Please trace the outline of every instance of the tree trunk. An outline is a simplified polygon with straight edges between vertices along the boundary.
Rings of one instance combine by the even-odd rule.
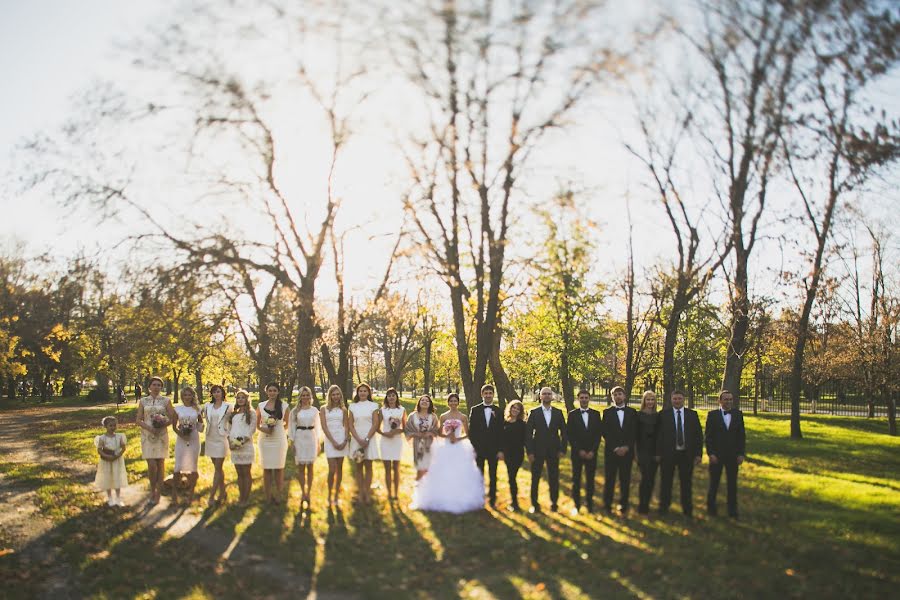
[[[202,369],[198,368],[194,370],[195,380],[195,387],[198,405],[203,402],[203,384]]]
[[[479,397],[478,392],[475,388],[471,362],[469,355],[469,346],[466,331],[466,317],[462,289],[455,285],[451,290],[451,304],[453,313],[454,329],[459,366],[459,373],[465,396],[465,405],[468,409],[470,398]]]
[[[301,381],[314,381],[312,369],[312,351],[314,342],[319,336],[320,332],[315,322],[314,301],[314,291],[309,285],[310,289],[301,289],[298,295],[298,303],[296,309],[297,328],[296,351],[297,375]]]
[[[514,386],[504,368],[501,361],[500,354],[500,337],[499,333],[494,337],[494,341],[490,359],[490,366],[499,403],[500,409],[505,411],[505,405],[507,401],[519,399]]]
[[[675,373],[674,358],[680,319],[684,307],[678,305],[678,298],[673,302],[672,311],[665,328],[663,361],[662,365],[663,377],[663,408],[667,408],[670,404],[672,391],[675,389]]]
[[[567,413],[574,409],[574,392],[571,380],[568,352],[564,351],[562,354],[560,362],[560,376],[562,391]]]
[[[181,370],[172,369],[173,388],[172,395],[172,399],[173,403],[177,403],[180,399],[179,389],[179,385]]]
[[[424,386],[428,394],[431,395],[433,386],[432,361],[432,351],[433,341],[430,337],[426,337],[423,344],[424,358],[423,368],[424,382]]]
[[[733,395],[735,408],[740,408],[740,398],[741,382],[747,335],[749,328],[749,316],[750,306],[748,293],[747,254],[738,252],[736,258],[734,284],[734,297],[732,307],[732,322],[731,333],[726,352],[726,362],[723,374],[723,389],[730,391]]]
[[[885,396],[885,401],[887,409],[888,422],[889,426],[889,434],[893,436],[898,436],[896,420],[896,399],[894,394],[889,391],[886,391]]]

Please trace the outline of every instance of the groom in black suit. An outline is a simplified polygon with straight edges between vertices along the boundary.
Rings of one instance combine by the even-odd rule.
[[[597,452],[600,444],[602,433],[602,416],[598,411],[589,407],[590,401],[590,393],[586,390],[580,390],[578,394],[579,407],[571,411],[568,416],[567,431],[568,439],[571,446],[572,474],[572,497],[574,505],[573,514],[577,514],[581,506],[581,495],[582,471],[584,471],[585,506],[588,513],[593,512],[593,504],[594,484],[597,462]]]
[[[624,388],[616,385],[611,392],[614,404],[603,412],[603,436],[605,444],[605,464],[604,503],[606,511],[612,511],[616,480],[618,477],[620,488],[620,502],[622,514],[626,514],[629,507],[629,497],[631,474],[636,448],[638,420],[637,411],[626,405],[626,396]]]
[[[738,518],[737,497],[737,484],[738,468],[745,459],[745,431],[742,411],[732,408],[733,396],[730,391],[724,390],[719,393],[720,408],[709,412],[707,417],[705,438],[707,452],[709,459],[709,487],[707,501],[708,513],[713,516],[717,515],[716,499],[723,468],[726,472],[727,482],[727,497],[728,515],[733,518]]]
[[[684,514],[688,517],[692,517],[692,478],[694,466],[702,463],[703,435],[698,415],[693,409],[684,407],[684,393],[676,388],[671,395],[671,405],[660,412],[656,451],[656,458],[661,464],[661,483],[659,509],[661,514],[666,514],[671,504],[672,489],[675,469],[679,470],[681,504]]]
[[[484,385],[481,389],[481,395],[483,402],[475,406],[470,410],[469,419],[469,437],[476,453],[476,461],[483,476],[485,461],[488,465],[489,481],[489,501],[492,508],[496,505],[496,496],[497,488],[496,479],[498,460],[502,455],[503,418],[499,407],[494,404],[494,388],[490,385]]]
[[[566,418],[560,409],[552,407],[553,392],[547,386],[540,391],[541,406],[531,410],[526,425],[525,446],[531,466],[531,513],[540,513],[541,509],[538,500],[539,485],[545,462],[547,466],[551,503],[551,508],[555,513],[558,509],[559,475],[559,461],[565,454],[567,443]]]

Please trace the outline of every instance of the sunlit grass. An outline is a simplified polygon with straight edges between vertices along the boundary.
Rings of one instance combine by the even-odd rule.
[[[230,565],[235,560],[273,561],[324,590],[355,591],[366,597],[576,598],[589,597],[690,597],[701,595],[711,580],[727,582],[719,596],[781,596],[856,597],[886,595],[900,583],[900,505],[897,476],[900,471],[900,441],[880,433],[884,424],[854,418],[806,417],[803,441],[789,441],[786,416],[747,417],[749,461],[741,471],[741,521],[705,518],[706,465],[695,472],[695,521],[685,521],[676,510],[668,518],[632,516],[626,519],[570,514],[568,460],[563,461],[560,512],[538,516],[503,511],[508,501],[505,469],[499,468],[500,510],[457,516],[408,510],[415,473],[411,464],[403,463],[400,502],[388,504],[383,488],[376,489],[376,502],[370,506],[355,506],[352,467],[346,462],[341,510],[330,512],[325,505],[326,459],[316,461],[312,514],[301,514],[291,449],[287,463],[288,503],[277,507],[261,501],[261,471],[254,466],[254,504],[246,510],[238,507],[233,467],[226,461],[230,501],[194,526],[217,539],[215,551],[197,547],[191,536],[168,535],[143,525],[132,511],[114,512],[103,507],[100,495],[34,465],[3,466],[4,476],[38,490],[39,501],[70,539],[65,554],[95,597],[138,597],[144,593],[183,597],[229,597],[247,589],[243,570]],[[92,437],[100,432],[97,410],[85,408],[34,432],[41,443],[64,459],[95,465]],[[145,471],[130,405],[120,428],[129,438],[128,467],[132,481],[141,479]],[[175,574],[162,576],[144,565],[148,550],[176,564]],[[198,493],[207,493],[211,480],[211,461],[202,457]],[[527,507],[530,477],[526,465],[519,475],[519,504]],[[124,576],[115,564],[144,574],[137,578]],[[374,482],[383,487],[383,468],[376,462]],[[602,476],[598,476],[595,504],[601,505]],[[636,501],[638,473],[635,468],[632,497]],[[203,505],[199,500],[191,510],[199,518]],[[53,507],[56,498],[65,498],[66,508]],[[545,507],[549,505],[545,483],[541,490]],[[202,559],[183,561],[182,553]]]

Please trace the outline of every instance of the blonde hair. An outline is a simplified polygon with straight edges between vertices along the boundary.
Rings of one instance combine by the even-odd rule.
[[[250,424],[252,419],[251,414],[253,410],[252,404],[249,392],[243,389],[239,389],[234,392],[235,403],[230,416],[230,422],[234,421],[235,416],[243,412],[245,415],[245,420],[247,424]],[[246,408],[242,410],[240,406],[237,402],[237,399],[242,396],[247,399]]]
[[[179,391],[179,397],[184,405],[184,393],[189,392],[192,396],[193,400],[191,404],[185,404],[185,406],[189,406],[194,408],[199,411],[199,400],[196,391],[192,386],[186,386]]]
[[[314,399],[311,388],[307,386],[302,386],[298,392],[298,402],[291,412],[295,419],[297,414],[302,407],[302,400],[304,392],[309,393],[310,399],[310,407],[312,407]]]
[[[331,385],[328,389],[326,396],[327,401],[326,404],[327,409],[330,409],[334,407],[332,401],[332,392],[336,390],[339,394],[340,398],[340,405],[343,409],[344,401],[344,395],[342,390],[339,386],[335,385]]]
[[[513,400],[507,403],[505,411],[505,421],[509,422],[513,422],[511,418],[511,408],[517,405],[520,409],[518,416],[516,420],[519,421],[524,421],[524,407],[523,403],[519,400]]]
[[[653,390],[648,390],[643,392],[641,401],[640,410],[643,411],[646,406],[647,400],[652,397],[656,401],[656,394]]]

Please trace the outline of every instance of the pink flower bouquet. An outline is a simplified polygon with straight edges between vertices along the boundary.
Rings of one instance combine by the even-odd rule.
[[[158,429],[165,428],[168,424],[168,419],[165,415],[161,413],[156,413],[151,418],[151,423],[154,428]]]

